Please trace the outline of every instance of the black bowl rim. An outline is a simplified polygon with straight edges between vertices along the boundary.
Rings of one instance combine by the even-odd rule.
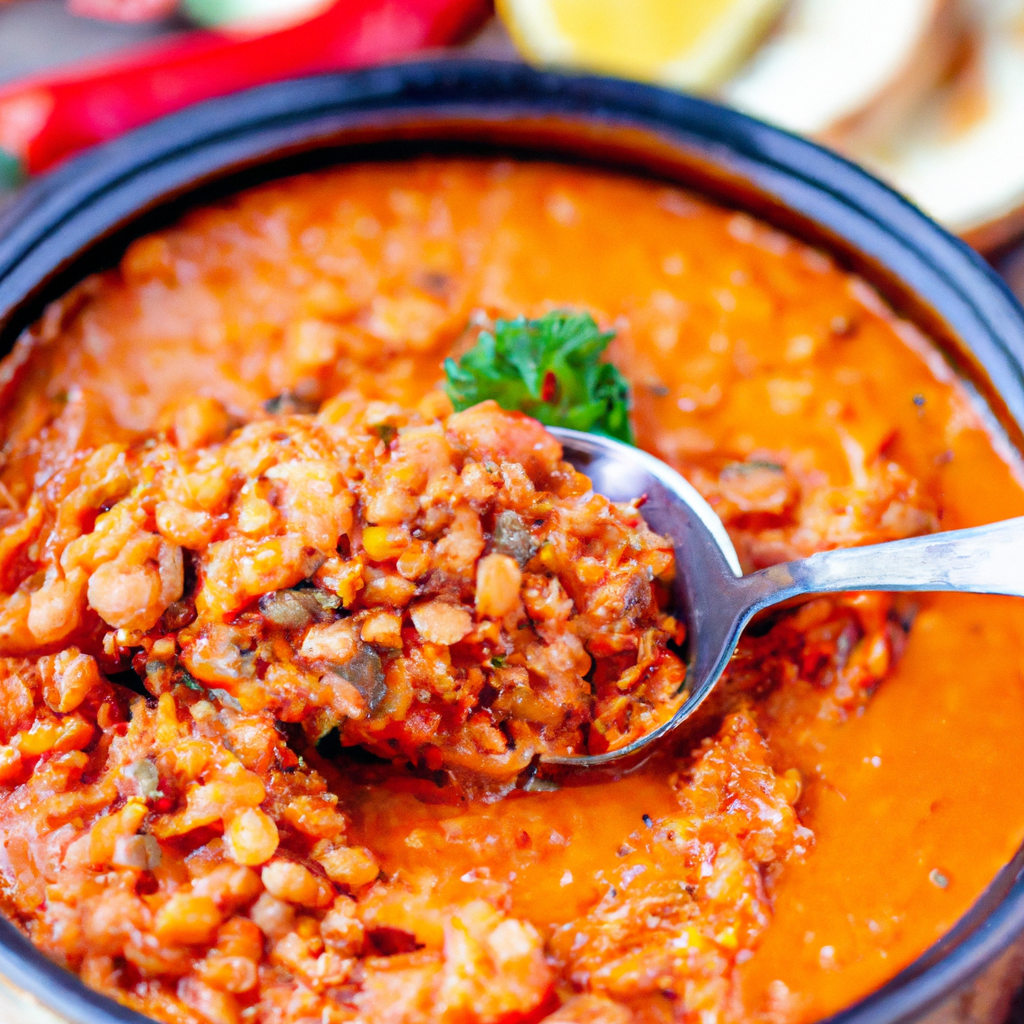
[[[1024,314],[1005,285],[979,256],[884,184],[830,151],[716,104],[649,86],[614,79],[543,72],[509,62],[449,59],[398,64],[365,71],[318,76],[269,85],[191,107],[90,151],[33,183],[0,214],[0,342],[8,342],[81,272],[79,260],[98,250],[101,239],[118,239],[147,212],[187,195],[199,182],[212,181],[246,167],[271,167],[282,152],[318,149],[348,130],[439,116],[465,124],[470,132],[539,116],[587,126],[638,129],[700,159],[819,228],[928,303],[988,378],[1012,431],[1024,426]],[[827,1019],[828,1024],[909,1024],[978,974],[1024,929],[1024,847],[944,938],[875,992]],[[149,1019],[100,995],[44,956],[9,922],[0,918],[0,972],[23,993],[76,1024],[147,1024]]]

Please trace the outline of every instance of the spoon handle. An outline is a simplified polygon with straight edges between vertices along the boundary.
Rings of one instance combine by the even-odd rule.
[[[1024,516],[964,530],[951,531],[868,546],[823,551],[803,560],[780,564],[742,578],[750,614],[785,600],[807,594],[846,591],[954,591],[1024,596]]]

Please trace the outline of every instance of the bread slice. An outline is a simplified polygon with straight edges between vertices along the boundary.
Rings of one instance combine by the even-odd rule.
[[[948,62],[957,33],[959,10],[956,0],[800,0],[796,0],[774,34],[742,71],[723,87],[722,98],[738,108],[789,130],[823,139],[843,148],[883,135],[936,84]]]
[[[853,149],[853,154],[881,174],[933,216],[984,251],[999,246],[1024,228],[1024,0],[992,0],[984,5],[978,4],[959,60],[950,79],[881,144]]]

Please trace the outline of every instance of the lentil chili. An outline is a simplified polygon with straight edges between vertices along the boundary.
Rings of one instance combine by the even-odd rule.
[[[459,610],[457,628],[428,640],[459,665],[470,590],[431,594],[418,575],[401,618],[393,601],[381,616],[364,600],[383,578],[407,578],[397,570],[421,525],[423,491],[393,523],[360,519],[360,508],[386,494],[376,469],[401,465],[404,447],[429,436],[433,446],[459,432],[438,386],[442,358],[465,351],[466,327],[570,308],[616,332],[610,357],[632,382],[637,442],[679,468],[707,497],[728,527],[747,569],[837,546],[959,527],[1024,513],[1017,471],[923,335],[822,254],[742,214],[717,208],[672,187],[562,166],[431,160],[353,167],[272,184],[189,216],[179,225],[136,241],[118,268],[90,278],[44,314],[6,361],[0,611],[0,861],[5,911],[51,956],[94,987],[165,1022],[810,1021],[852,1003],[909,962],[955,923],[1024,839],[1024,819],[1014,784],[1024,754],[1024,692],[1018,679],[1024,612],[1012,599],[949,595],[827,597],[778,613],[744,636],[701,734],[624,779],[579,788],[470,796],[427,765],[342,750],[329,733],[288,723],[261,667],[203,680],[193,638],[201,629],[255,622],[291,662],[311,630],[359,619],[359,643],[406,652],[406,632],[452,628],[456,612],[415,621],[414,609],[437,601]],[[203,592],[214,557],[205,504],[220,489],[218,523],[240,537],[239,516],[296,524],[303,498],[318,490],[287,473],[291,453],[340,424],[324,462],[339,465],[341,450],[363,452],[368,470],[307,582],[277,579],[211,603]],[[123,516],[126,533],[108,546],[111,563],[143,548],[147,602],[49,604],[63,570],[53,538],[103,551],[105,525]],[[488,497],[471,545],[456,545],[476,572],[497,553],[517,564],[537,540],[524,507]],[[436,543],[458,536],[454,468],[466,468],[445,451],[440,494],[450,512]],[[336,619],[345,569],[363,586],[356,615]],[[67,634],[45,608],[78,607],[80,621]],[[250,649],[233,643],[220,650],[222,667],[238,667]],[[643,605],[650,629],[669,635],[656,600]],[[563,566],[522,566],[526,575],[562,581]],[[538,654],[569,634],[535,627]],[[201,472],[232,452],[238,476]],[[81,489],[74,501],[47,498],[62,479]],[[131,499],[123,480],[179,507]],[[517,651],[490,654],[494,673],[513,668]],[[236,583],[245,571],[236,552],[220,573]],[[308,504],[321,517],[333,508],[327,488]],[[580,497],[553,487],[553,507]],[[642,542],[634,557],[665,553]]]

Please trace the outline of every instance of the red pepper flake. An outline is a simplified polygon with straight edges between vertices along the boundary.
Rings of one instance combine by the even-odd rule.
[[[167,813],[173,808],[174,802],[169,796],[164,796],[159,798],[154,805],[154,810],[159,813]]]
[[[545,374],[541,391],[541,400],[545,402],[553,402],[556,398],[558,386],[557,378],[553,371],[548,370]]]
[[[158,882],[150,871],[140,872],[137,878],[135,889],[137,895],[142,896],[152,895],[159,891],[160,886]]]

